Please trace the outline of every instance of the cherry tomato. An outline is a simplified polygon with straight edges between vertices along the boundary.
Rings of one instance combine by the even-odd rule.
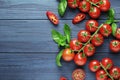
[[[78,23],[84,19],[85,19],[86,15],[83,13],[79,13],[73,18],[72,22],[73,24],[77,24]]]
[[[90,9],[90,3],[89,2],[84,0],[85,1],[81,1],[79,4],[79,7],[80,11],[84,12],[88,12]]]
[[[111,51],[115,52],[119,52],[120,50],[120,42],[117,40],[113,40],[111,41],[109,46]]]
[[[99,25],[97,21],[95,20],[88,20],[86,23],[86,30],[88,30],[88,31],[93,33],[94,32],[96,31]]]
[[[73,60],[75,55],[71,50],[70,48],[65,48],[67,49],[64,49],[62,56],[63,60],[68,61],[69,61]]]
[[[60,80],[67,80],[67,78],[66,78],[62,76],[61,78],[60,76]]]
[[[87,58],[84,53],[77,53],[74,58],[75,65],[76,63],[78,66],[82,66],[86,64],[87,60]]]
[[[89,0],[95,4],[99,3],[101,1],[99,0]]]
[[[90,17],[96,19],[97,17],[98,19],[101,13],[99,8],[95,7],[91,7],[89,13]]]
[[[109,0],[101,0],[99,4],[101,12],[102,11],[108,11],[109,10],[111,5]]]
[[[59,20],[57,16],[53,13],[51,11],[47,11],[46,14],[48,18],[53,24],[58,25],[59,24]]]
[[[80,50],[82,47],[82,43],[80,42],[75,38],[76,39],[72,39],[70,42],[70,48],[73,50]]]
[[[95,46],[99,46],[103,44],[104,40],[103,36],[102,35],[98,33],[99,34],[94,35],[94,36],[91,41],[91,43]]]
[[[84,70],[80,69],[77,69],[73,71],[72,74],[72,80],[85,80],[86,75]]]
[[[115,37],[120,40],[120,28],[118,28],[116,32]]]
[[[89,32],[86,30],[80,30],[78,33],[78,40],[81,42],[86,42],[90,39],[91,35],[90,32]]]
[[[108,24],[103,24],[104,25],[100,28],[100,32],[104,37],[108,37],[112,32],[112,29],[110,25]]]
[[[96,80],[107,80],[107,76],[105,71],[101,69],[97,71],[96,74]]]
[[[93,44],[87,44],[84,48],[84,53],[87,54],[85,55],[89,57],[93,55],[94,55],[95,51],[95,48]]]
[[[103,58],[101,62],[102,65],[108,70],[110,70],[113,66],[113,61],[109,58]]]
[[[74,9],[78,7],[79,3],[79,0],[67,0],[68,4],[69,7]]]
[[[99,70],[101,68],[100,63],[98,60],[94,60],[90,61],[89,65],[89,69],[93,72],[95,72]]]
[[[119,67],[113,67],[112,70],[111,68],[109,72],[111,76],[115,79],[119,79],[120,75],[120,71]]]
[[[106,79],[109,80],[113,80],[110,78]]]

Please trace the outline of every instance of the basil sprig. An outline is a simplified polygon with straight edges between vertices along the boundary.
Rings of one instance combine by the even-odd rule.
[[[62,50],[57,54],[56,58],[56,62],[57,66],[61,67],[62,65],[60,61],[62,56],[63,50]]]

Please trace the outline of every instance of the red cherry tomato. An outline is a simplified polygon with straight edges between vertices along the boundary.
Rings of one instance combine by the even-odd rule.
[[[67,80],[67,78],[66,78],[62,76],[61,78],[60,76],[60,80]]]
[[[113,40],[111,41],[109,46],[111,51],[114,52],[119,52],[120,50],[120,41],[116,40]]]
[[[88,56],[89,57],[95,54],[95,48],[93,44],[87,44],[84,48],[84,50],[83,50],[87,57]]]
[[[100,28],[100,32],[104,37],[108,37],[112,32],[112,29],[110,25],[108,24],[103,24],[104,25]]]
[[[115,37],[120,40],[120,28],[118,28],[116,32]]]
[[[102,65],[108,70],[109,70],[113,67],[113,63],[112,59],[108,58],[103,58],[101,62]]]
[[[86,75],[84,70],[80,69],[77,69],[73,71],[72,76],[72,80],[85,80]]]
[[[86,15],[83,13],[79,13],[73,18],[72,22],[73,24],[77,24],[78,23],[84,19],[85,19]]]
[[[113,80],[110,78],[106,79],[109,80]]]
[[[94,32],[96,31],[99,25],[97,21],[95,20],[88,20],[86,23],[86,30],[88,30],[88,31],[93,33]]]
[[[99,0],[89,0],[95,4],[99,3],[101,1]]]
[[[107,73],[103,70],[101,69],[97,71],[96,74],[96,80],[107,80],[107,74],[106,76]]]
[[[79,4],[79,7],[80,11],[84,12],[88,12],[90,9],[90,3],[89,2],[84,0],[85,1],[81,1]]]
[[[89,65],[89,69],[93,72],[95,72],[99,70],[101,66],[100,67],[100,62],[97,60],[93,60],[91,61],[90,61]]]
[[[91,7],[89,13],[90,17],[96,19],[97,17],[98,19],[101,13],[99,8],[95,7]]]
[[[69,61],[73,60],[75,55],[71,50],[72,49],[67,48],[65,49],[64,50],[62,56],[63,60],[65,61]]]
[[[75,65],[76,63],[78,66],[82,66],[86,64],[87,60],[87,58],[84,53],[77,53],[74,58]]]
[[[110,74],[114,79],[118,80],[120,76],[120,71],[119,67],[113,67],[112,70],[111,68],[109,72]]]
[[[57,16],[53,13],[51,11],[47,11],[46,14],[48,18],[53,24],[58,25],[59,24],[59,20]]]
[[[67,0],[68,4],[68,8],[69,7],[74,9],[77,8],[79,4],[79,0]]]
[[[92,38],[91,43],[95,46],[99,46],[103,44],[104,40],[104,39],[102,35],[98,33],[99,34],[97,34]]]
[[[70,48],[73,50],[80,50],[82,47],[82,43],[80,42],[75,38],[76,39],[72,39],[70,42]]]
[[[102,11],[108,11],[109,10],[111,5],[109,0],[101,0],[99,4],[101,12]]]
[[[78,36],[78,40],[81,42],[86,42],[90,39],[91,35],[90,32],[89,32],[86,30],[80,30],[77,35]]]

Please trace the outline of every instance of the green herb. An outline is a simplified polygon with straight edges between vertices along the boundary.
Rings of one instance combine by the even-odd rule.
[[[117,29],[117,24],[116,23],[112,23],[112,34],[114,37]]]
[[[113,8],[110,8],[108,12],[108,17],[110,18],[114,18],[115,14],[115,12]]]

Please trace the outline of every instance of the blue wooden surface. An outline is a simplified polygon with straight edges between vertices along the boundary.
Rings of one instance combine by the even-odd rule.
[[[61,32],[63,32],[63,27],[64,23],[68,23],[71,27],[72,31],[72,38],[76,37],[78,31],[82,29],[84,29],[86,20],[85,20],[79,24],[75,25],[71,24],[71,20],[74,15],[80,11],[76,10],[72,10],[68,8],[64,18],[60,18],[59,16],[60,19],[60,24],[56,27],[50,23],[45,14],[47,10],[51,10],[58,15],[57,10],[58,0],[0,0],[0,80],[59,80],[59,77],[63,75],[64,76],[68,78],[68,80],[71,80],[71,74],[74,69],[78,68],[82,68],[86,71],[87,75],[86,80],[95,80],[95,74],[89,71],[88,66],[89,61],[93,59],[98,59],[100,60],[105,57],[109,57],[113,59],[115,65],[120,66],[119,60],[120,56],[120,52],[119,54],[115,54],[110,51],[108,47],[109,46],[109,42],[113,39],[114,39],[111,35],[109,38],[105,38],[104,44],[101,46],[97,48],[96,53],[94,56],[89,58],[86,65],[82,67],[80,67],[76,66],[73,62],[67,63],[63,61],[62,60],[63,67],[60,68],[56,66],[55,62],[55,58],[59,50],[57,46],[52,39],[50,34],[52,29],[55,29]],[[116,13],[116,14],[115,18],[119,20],[120,18],[120,0],[111,0],[111,4],[114,9],[115,9]],[[106,18],[106,14],[104,12],[101,17],[99,19],[99,23],[104,22]],[[89,20],[89,17],[85,18]],[[118,26],[120,26],[119,23]]]

